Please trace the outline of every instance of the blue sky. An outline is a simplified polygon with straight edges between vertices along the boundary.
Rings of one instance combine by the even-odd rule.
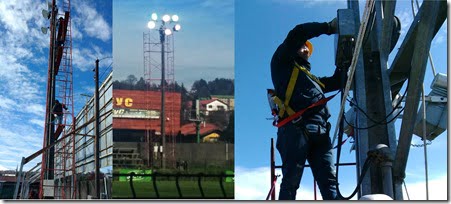
[[[41,10],[47,8],[47,2],[40,0],[24,0],[18,1],[0,0],[0,113],[0,170],[7,169],[16,169],[21,157],[26,157],[42,148],[43,141],[44,125],[47,71],[49,44],[49,34],[42,34],[40,28],[49,26],[49,21],[42,17]],[[76,3],[72,2],[72,13],[73,65],[74,109],[76,115],[87,99],[79,94],[87,94],[92,96],[94,92],[93,70],[96,58],[100,59],[112,56],[112,30],[111,26],[112,20],[112,14],[111,1],[80,0]],[[104,73],[113,61],[109,58],[100,62],[100,73]],[[28,170],[41,160],[40,156],[24,167]],[[58,6],[62,1],[57,1]],[[103,79],[107,74],[103,74]]]
[[[113,44],[115,69],[114,74],[114,80],[121,80],[132,74],[139,78],[143,76],[143,33],[148,31],[147,24],[152,13],[157,13],[160,21],[163,14],[178,14],[182,30],[174,34],[175,58],[174,66],[175,72],[175,80],[180,83],[184,83],[185,87],[189,89],[194,81],[202,78],[208,81],[217,78],[234,78],[234,0],[228,0],[224,1],[218,0],[195,0],[173,1],[156,0],[152,1],[127,1],[113,0],[113,13],[114,17],[113,26]],[[156,31],[153,33],[158,36]]]
[[[236,109],[236,145],[235,149],[236,159],[236,199],[264,199],[270,189],[269,156],[270,138],[277,138],[277,129],[271,126],[270,113],[266,96],[266,88],[272,88],[269,65],[272,55],[277,47],[284,39],[289,31],[298,24],[309,22],[328,22],[336,16],[337,9],[347,8],[346,1],[333,1],[313,0],[309,1],[287,0],[248,0],[235,2],[235,39]],[[428,145],[429,181],[430,199],[447,199],[447,133],[446,131]],[[311,40],[315,50],[310,60],[312,67],[312,73],[318,76],[331,76],[334,70],[334,37],[323,35]],[[423,148],[411,148],[406,172],[407,176],[406,183],[411,199],[425,199],[425,185]],[[447,34],[445,22],[433,41],[431,51],[437,72],[447,74],[447,47],[446,38]],[[396,47],[390,56],[389,65],[393,59],[413,19],[411,10],[410,1],[398,1],[395,14],[399,17],[402,23],[401,36]],[[355,185],[355,167],[340,167],[339,175],[340,189],[344,196],[350,195]],[[311,172],[308,168],[304,174],[298,194],[298,199],[313,200],[313,180]],[[328,103],[332,116],[329,120],[333,126],[331,130],[335,128],[339,106],[339,96]],[[343,147],[340,162],[355,162],[355,152],[349,153],[350,144],[346,143]],[[425,89],[428,94],[433,76],[428,62],[425,80]],[[413,136],[412,144],[423,144],[419,137]],[[401,121],[395,123],[396,134],[399,136]],[[281,165],[280,156],[276,150],[276,164]],[[360,1],[360,11],[362,16],[364,1]]]

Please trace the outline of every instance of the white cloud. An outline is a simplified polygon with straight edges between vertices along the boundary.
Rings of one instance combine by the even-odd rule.
[[[235,199],[240,200],[265,200],[266,197],[270,189],[269,179],[270,175],[270,168],[266,167],[252,168],[244,168],[239,166],[235,168]],[[296,199],[299,200],[313,200],[313,194],[312,187],[306,186],[300,186],[299,190],[298,188]],[[276,200],[279,193],[279,188],[281,180],[280,176],[277,181],[275,190],[276,192]],[[280,169],[276,169],[276,175],[281,175]],[[321,199],[321,196],[318,192],[318,199]]]
[[[235,199],[240,200],[264,200],[266,197],[270,189],[269,179],[270,175],[270,168],[266,167],[250,168],[246,168],[237,166],[235,169]],[[435,176],[433,179],[430,175],[429,186],[429,200],[447,200],[447,183],[448,179],[446,174],[441,176]],[[411,200],[426,200],[426,194],[424,176],[414,176],[418,174],[406,172],[409,178],[413,178],[413,181],[406,181],[407,190]],[[313,191],[312,186],[301,186],[297,192],[296,200],[313,200]],[[279,177],[276,184],[276,200],[278,195],[281,177]],[[403,186],[404,200],[408,200],[408,197]],[[280,169],[276,169],[276,175],[281,175]],[[321,199],[321,195],[318,191],[318,199]]]
[[[0,0],[0,109],[0,159],[0,168],[15,169],[21,158],[32,154],[42,148],[42,144],[46,97],[46,90],[49,36],[41,33],[40,28],[49,26],[49,20],[42,17],[41,10],[48,8],[45,0],[30,0],[12,1]],[[75,12],[74,19],[80,19],[80,26],[72,27],[72,37],[81,39],[86,31],[84,21],[89,20],[95,26],[87,29],[101,29],[106,28],[106,32],[98,33],[88,30],[96,40],[83,44],[84,48],[77,53],[80,57],[73,55],[73,66],[80,66],[86,70],[93,67],[97,57],[101,58],[108,55],[103,54],[100,48],[93,45],[98,42],[97,38],[104,41],[111,38],[111,28],[106,24],[104,19],[92,8],[85,5],[82,9],[86,10],[85,15],[80,18]],[[31,166],[35,161],[30,162]],[[41,159],[37,156],[36,160]],[[17,161],[15,165],[13,161]]]
[[[42,128],[44,128],[44,120],[36,119],[31,119],[29,122],[33,124],[37,125]]]
[[[448,187],[447,183],[448,179],[447,175],[442,175],[429,180],[429,186],[428,184],[429,192],[429,200],[447,200],[448,194]],[[424,180],[419,180],[414,181],[406,181],[406,185],[408,193],[409,197],[410,195],[410,200],[426,200],[426,184]],[[404,200],[405,200],[409,199],[405,191],[405,188],[403,188],[404,196]]]
[[[75,67],[82,71],[88,71],[92,70],[95,66],[95,60],[98,59],[102,59],[111,56],[111,54],[106,53],[101,50],[98,46],[92,46],[94,47],[88,49],[86,48],[80,48],[82,49],[77,48],[73,48],[73,53],[72,51],[73,57],[73,63],[74,67]],[[111,59],[108,59],[101,63],[105,63],[105,62],[109,60],[111,63]]]
[[[2,165],[0,165],[0,171],[7,170],[11,170],[7,168]]]
[[[0,148],[1,168],[14,169],[22,156],[30,155],[42,147],[42,129],[37,129],[35,125],[38,121],[32,120],[30,116],[43,116],[45,111],[42,104],[45,104],[45,83],[46,77],[41,73],[46,73],[47,67],[47,62],[44,51],[49,45],[49,35],[45,35],[40,32],[40,27],[47,26],[48,20],[42,18],[41,10],[47,7],[45,1],[25,0],[20,1],[0,1],[0,30],[1,34],[0,41],[0,99],[1,101],[0,108]]]
[[[30,113],[35,114],[33,115],[41,116],[45,115],[45,109],[44,105],[40,104],[29,104],[27,107],[23,107],[24,111]]]
[[[80,26],[83,31],[89,36],[105,41],[110,40],[111,36],[111,28],[109,24],[108,24],[102,15],[97,12],[95,8],[91,7],[90,5],[85,2],[80,2],[79,4],[75,5],[74,6],[75,11],[80,15],[80,19],[76,22],[81,24],[80,25]]]
[[[28,123],[24,122],[20,123],[15,123],[10,121],[6,124],[0,124],[0,154],[2,159],[7,159],[11,161],[6,162],[0,160],[0,164],[9,169],[14,169],[17,164],[20,163],[22,157],[25,157],[33,153],[42,148],[42,134],[41,130],[37,131],[35,127],[30,126]]]
[[[80,18],[76,17],[75,17],[71,19],[71,34],[73,39],[82,39],[83,37],[83,35],[79,27],[82,25],[82,20]]]

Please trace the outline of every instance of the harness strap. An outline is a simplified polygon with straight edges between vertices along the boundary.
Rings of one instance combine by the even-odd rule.
[[[296,61],[295,63],[295,67],[299,69],[305,73],[308,77],[320,85],[323,89],[325,88],[325,84],[320,81],[315,75],[311,74],[311,72],[304,67],[299,65]]]
[[[286,113],[290,116],[296,113],[289,105],[297,80],[300,71],[304,72],[308,77],[309,78],[315,83],[315,82],[323,88],[325,88],[325,85],[316,77],[312,74],[305,67],[301,66],[296,62],[295,63],[285,94],[285,99],[282,103],[282,101],[279,97],[275,96],[274,97],[274,102],[278,105],[279,109],[279,111],[278,115],[281,119]]]
[[[299,117],[306,111],[309,109],[325,104],[339,93],[339,92],[336,93],[326,98],[321,99],[315,103],[314,103],[307,107],[293,114],[279,122],[273,123],[274,126],[279,127],[280,127],[293,120]]]
[[[285,95],[285,101],[284,101],[282,106],[279,105],[280,110],[279,113],[279,117],[283,117],[285,113],[285,111],[290,115],[294,114],[295,112],[289,107],[289,103],[291,99],[292,94],[299,74],[299,69],[295,68],[294,67],[291,75],[290,80],[287,87]],[[280,99],[277,96],[276,99],[281,102],[279,103],[282,104]],[[279,104],[277,101],[275,102]]]

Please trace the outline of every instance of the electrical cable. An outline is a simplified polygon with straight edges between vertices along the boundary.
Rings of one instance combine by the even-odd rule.
[[[113,63],[112,61],[109,66],[105,69],[104,70],[100,76],[99,78],[100,79],[98,80],[103,82],[103,78],[105,75],[111,73],[112,69],[110,69]],[[100,80],[101,78],[102,80]]]
[[[337,193],[337,197],[342,200],[348,200],[353,197],[360,191],[360,186],[363,181],[363,178],[365,175],[370,166],[369,166],[374,158],[372,156],[368,156],[366,159],[362,168],[362,171],[358,179],[357,184],[353,192],[350,196],[346,197],[344,197],[341,193],[339,189],[338,177],[339,173],[339,165],[336,166],[336,175],[337,181],[336,185]],[[344,129],[343,124],[344,126],[343,121],[346,120],[346,119],[343,112],[343,116],[342,119],[345,119],[340,121],[339,133],[338,140],[342,141],[344,131],[342,130]],[[341,148],[342,144],[338,142],[337,147],[337,164],[339,164],[341,152]]]
[[[369,129],[376,126],[381,125],[389,124],[390,123],[394,121],[403,111],[405,107],[404,107],[400,110],[401,111],[397,113],[396,116],[395,116],[391,119],[385,123],[376,123],[370,126],[362,128],[363,127],[358,127],[354,126],[348,122],[346,118],[344,118],[345,122],[351,127],[355,129]]]
[[[397,103],[393,108],[390,113],[385,116],[383,120],[377,121],[369,116],[362,108],[360,108],[356,102],[353,102],[348,99],[346,99],[347,101],[351,103],[351,105],[355,105],[359,111],[360,111],[369,119],[373,122],[377,124],[384,125],[389,123],[391,122],[385,122],[384,124],[384,121],[388,119],[390,115],[391,115],[395,112],[394,111],[398,109],[400,105],[407,93],[408,87],[409,89],[410,81],[408,81],[407,86],[403,94]],[[399,112],[396,117],[393,118],[395,118],[400,115],[399,114]],[[400,113],[402,111],[401,109]],[[347,123],[349,124],[348,121]],[[366,129],[368,128],[363,128]]]

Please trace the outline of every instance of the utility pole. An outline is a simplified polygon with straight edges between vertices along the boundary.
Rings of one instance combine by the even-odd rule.
[[[100,143],[100,125],[99,120],[100,116],[99,111],[99,59],[97,59],[96,62],[95,71],[95,78],[94,76],[95,82],[95,138],[95,169],[95,178],[96,194],[96,198],[100,200],[100,157],[99,159],[100,152],[99,145],[100,147],[99,141]]]
[[[55,0],[53,0],[52,3],[50,25],[50,38],[49,61],[48,75],[47,94],[47,108],[46,118],[45,125],[46,123],[45,134],[45,146],[51,146],[55,141],[53,136],[55,131],[54,124],[52,124],[52,115],[53,117],[52,108],[54,103],[55,97],[55,75],[56,37],[56,18],[58,11]],[[55,150],[53,146],[43,154],[43,159],[46,162],[42,162],[41,171],[44,171],[43,178],[41,178],[39,197],[44,199],[44,185],[48,185],[46,181],[49,180],[53,180],[54,176],[54,154]]]
[[[193,102],[195,102],[195,110],[196,108],[195,117],[192,119],[188,119],[191,121],[195,123],[196,127],[196,132],[197,144],[200,144],[200,124],[202,123],[202,119],[200,117],[200,103],[199,99],[197,99]]]
[[[164,27],[164,20],[162,25],[159,31],[160,35],[161,51],[161,115],[160,119],[161,123],[161,132],[160,134],[162,138],[162,150],[161,165],[162,169],[165,169],[165,146],[166,148],[165,141],[165,35],[163,27]]]

